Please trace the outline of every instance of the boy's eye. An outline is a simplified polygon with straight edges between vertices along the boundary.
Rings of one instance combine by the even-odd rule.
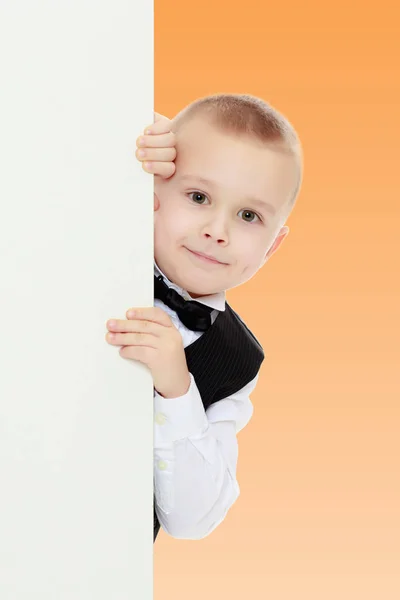
[[[201,199],[201,197],[206,198],[206,195],[202,193],[198,192],[192,192],[188,195],[196,202],[198,202],[200,197],[200,201]]]
[[[188,194],[194,202],[199,203],[201,203],[201,199],[205,197],[207,200],[207,196],[200,192],[196,191]],[[261,221],[260,217],[254,212],[250,210],[244,209],[243,208],[243,212],[248,215],[248,214],[253,215],[253,218],[246,222],[252,223],[256,221],[253,220],[255,215],[259,221]]]
[[[244,214],[248,214],[253,215],[253,219],[254,217],[254,216],[258,218],[260,221],[260,219],[256,213],[250,210],[243,210]],[[250,221],[246,221],[249,222],[254,222],[252,218]]]

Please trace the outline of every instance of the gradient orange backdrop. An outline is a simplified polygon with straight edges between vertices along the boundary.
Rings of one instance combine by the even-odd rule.
[[[155,0],[155,110],[171,117],[195,98],[215,92],[242,92],[263,97],[290,119],[301,137],[305,155],[304,183],[295,208],[287,223],[291,231],[279,250],[251,281],[228,292],[228,300],[262,342],[266,355],[258,385],[251,398],[256,410],[248,426],[239,435],[238,481],[242,492],[223,523],[208,537],[199,541],[175,540],[161,531],[154,547],[154,600],[238,600],[243,598],[281,600],[399,600],[400,596],[400,260],[400,68],[400,11],[394,3],[296,2],[262,3],[258,0],[235,4],[227,1]]]

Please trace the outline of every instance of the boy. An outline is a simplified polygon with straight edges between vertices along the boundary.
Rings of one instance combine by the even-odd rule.
[[[121,346],[121,356],[145,363],[151,369],[154,385],[155,426],[154,431],[154,542],[161,526],[174,538],[199,539],[210,534],[223,520],[240,493],[236,475],[238,452],[237,434],[250,420],[254,409],[249,397],[257,382],[264,352],[257,340],[225,300],[225,291],[248,281],[279,247],[289,230],[284,224],[294,205],[302,181],[302,151],[297,135],[288,121],[268,104],[252,95],[219,94],[199,99],[188,106],[171,121],[160,115],[137,141],[137,156],[146,171],[154,174],[154,307],[136,309],[113,328],[108,321],[108,330],[117,332],[114,340],[107,341]]]

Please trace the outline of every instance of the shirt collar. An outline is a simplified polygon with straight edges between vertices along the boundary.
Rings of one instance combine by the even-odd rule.
[[[187,300],[195,300],[200,303],[220,311],[225,311],[226,294],[224,290],[220,292],[211,294],[198,298],[192,298],[188,292],[182,288],[171,282],[158,266],[154,259],[154,276],[162,275],[166,282],[168,286],[176,290],[180,294]]]

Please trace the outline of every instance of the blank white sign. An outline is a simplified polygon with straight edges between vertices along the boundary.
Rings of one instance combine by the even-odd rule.
[[[148,600],[153,597],[153,383],[146,365],[120,357],[119,348],[106,343],[106,321],[113,317],[123,320],[129,307],[152,306],[153,252],[153,182],[134,157],[136,138],[153,119],[153,7],[152,2],[75,0],[0,0],[0,260],[1,355],[0,360],[0,594],[1,600]]]

